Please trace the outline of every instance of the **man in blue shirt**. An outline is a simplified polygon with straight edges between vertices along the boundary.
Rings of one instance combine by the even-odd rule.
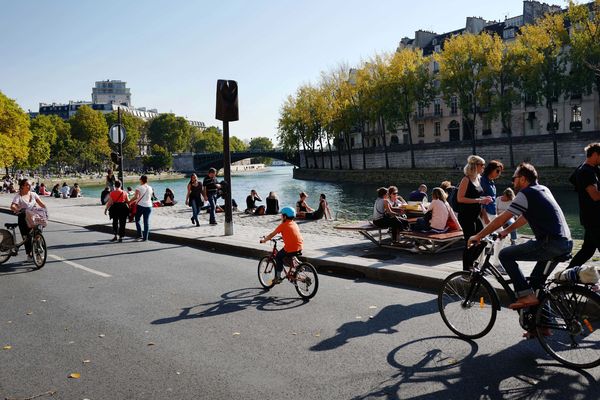
[[[512,309],[519,309],[538,305],[539,301],[533,291],[540,288],[545,282],[544,270],[546,262],[554,258],[571,252],[573,243],[571,239],[571,234],[562,210],[547,187],[537,184],[538,175],[533,165],[526,163],[520,163],[513,176],[513,186],[519,192],[508,209],[501,214],[480,232],[469,239],[469,245],[477,243],[484,237],[500,228],[512,217],[516,218],[515,222],[500,232],[500,236],[504,237],[512,231],[528,223],[535,235],[534,239],[521,244],[504,248],[499,255],[500,262],[512,280],[518,300],[508,306]],[[518,266],[516,260],[529,261],[537,261],[531,275],[529,284]]]
[[[408,201],[417,201],[421,202],[423,201],[427,202],[427,187],[425,184],[421,184],[418,189],[410,193],[408,197]]]

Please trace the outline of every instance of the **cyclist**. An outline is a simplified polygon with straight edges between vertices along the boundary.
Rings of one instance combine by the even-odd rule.
[[[27,261],[32,261],[32,247],[31,238],[28,236],[31,230],[27,221],[26,211],[34,208],[36,204],[42,208],[46,208],[46,206],[35,192],[31,191],[31,187],[30,182],[26,179],[21,179],[19,182],[19,189],[18,193],[14,198],[11,205],[11,210],[18,215],[18,221],[20,233],[25,240],[25,247],[27,255]]]
[[[512,178],[514,188],[519,191],[511,205],[480,232],[469,238],[468,245],[476,244],[484,237],[500,228],[513,217],[517,218],[515,222],[501,231],[499,235],[503,238],[512,231],[528,223],[536,238],[522,244],[508,247],[501,250],[499,254],[500,261],[513,282],[517,298],[516,302],[509,305],[510,309],[519,309],[538,305],[539,301],[534,293],[534,289],[539,289],[544,283],[544,273],[545,263],[553,258],[571,252],[573,244],[570,231],[562,211],[548,188],[538,183],[538,174],[532,164],[522,162],[517,168]],[[529,261],[537,261],[528,283],[518,266],[516,260]]]
[[[283,249],[279,250],[276,256],[276,260],[275,277],[272,283],[277,284],[282,281],[281,274],[283,267],[284,258],[288,256],[292,256],[302,251],[303,245],[303,239],[298,226],[294,220],[296,216],[296,211],[290,207],[285,207],[280,210],[282,222],[274,231],[259,241],[264,244],[278,234],[281,234],[284,242],[284,246]]]

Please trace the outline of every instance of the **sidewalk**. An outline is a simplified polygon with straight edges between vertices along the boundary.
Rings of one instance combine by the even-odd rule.
[[[462,269],[460,250],[436,255],[424,255],[379,248],[355,232],[340,231],[332,228],[341,222],[320,220],[316,221],[298,221],[305,241],[303,256],[321,271],[356,278],[365,278],[393,284],[399,284],[427,290],[437,290],[443,279],[451,273]],[[279,216],[251,216],[243,214],[234,214],[234,236],[224,236],[224,215],[217,214],[218,226],[208,225],[208,215],[200,214],[200,227],[193,226],[190,221],[191,209],[180,203],[172,207],[154,208],[151,215],[150,240],[191,246],[202,249],[257,259],[270,251],[270,245],[259,243],[259,238],[271,232],[279,223]],[[95,198],[62,199],[44,197],[43,201],[48,205],[50,221],[69,224],[107,233],[107,241],[112,231],[111,221],[104,214],[104,207]],[[14,195],[0,194],[0,210],[7,212]],[[127,223],[127,236],[135,236],[135,223]],[[528,274],[534,263],[523,263]],[[257,261],[248,261],[249,268],[256,268]],[[140,242],[138,246],[143,247],[146,243]]]

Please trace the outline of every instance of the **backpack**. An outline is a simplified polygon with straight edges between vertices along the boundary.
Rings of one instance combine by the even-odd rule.
[[[448,202],[453,211],[458,213],[460,211],[459,208],[459,204],[457,198],[458,187],[454,187],[448,198]]]

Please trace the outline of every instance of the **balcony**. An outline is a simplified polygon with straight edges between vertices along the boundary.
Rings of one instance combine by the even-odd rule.
[[[435,112],[419,113],[415,114],[415,119],[420,121],[422,120],[439,119],[443,117],[443,113],[441,109],[437,112],[433,111]]]
[[[572,121],[571,123],[570,121],[569,129],[574,132],[578,132],[581,131],[583,126],[582,121]]]

